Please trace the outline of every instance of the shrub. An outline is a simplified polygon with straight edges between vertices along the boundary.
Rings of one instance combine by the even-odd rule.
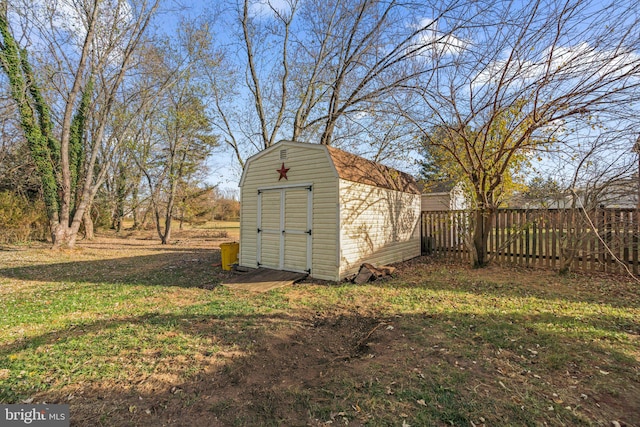
[[[31,201],[25,197],[8,191],[2,191],[0,194],[0,243],[15,243],[26,242],[35,239],[45,239],[47,234],[47,227],[48,221],[45,214],[45,209],[42,201]]]

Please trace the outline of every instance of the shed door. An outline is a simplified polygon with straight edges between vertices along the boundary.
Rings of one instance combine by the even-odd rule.
[[[280,214],[281,196],[281,191],[265,191],[259,193],[258,197],[259,201],[258,224],[258,266],[279,269],[281,230]]]
[[[311,268],[312,210],[312,189],[311,185],[259,190],[258,197],[258,266],[290,271],[309,272]]]

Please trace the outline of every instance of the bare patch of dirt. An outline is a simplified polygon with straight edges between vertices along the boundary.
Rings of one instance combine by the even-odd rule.
[[[66,389],[58,398],[66,401],[70,395],[74,422],[80,425],[90,425],[101,419],[103,425],[126,425],[149,426],[171,425],[188,426],[267,425],[319,425],[328,420],[349,420],[352,426],[363,425],[370,417],[363,413],[360,419],[352,415],[351,402],[335,394],[336,382],[345,381],[346,390],[352,381],[356,383],[370,379],[369,366],[393,364],[397,356],[390,349],[397,347],[400,336],[395,330],[392,319],[381,319],[362,313],[338,311],[297,313],[295,317],[272,318],[272,330],[268,333],[255,335],[250,353],[212,354],[190,362],[196,364],[199,372],[186,382],[181,382],[176,376],[156,374],[139,382],[133,379],[125,383],[88,384]],[[190,363],[186,361],[174,360],[170,363]],[[324,420],[315,419],[324,415]]]

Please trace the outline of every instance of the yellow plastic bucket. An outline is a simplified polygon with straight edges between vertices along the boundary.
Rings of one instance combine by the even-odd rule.
[[[222,270],[231,270],[234,264],[238,264],[239,243],[235,242],[225,243],[220,244],[222,264]]]

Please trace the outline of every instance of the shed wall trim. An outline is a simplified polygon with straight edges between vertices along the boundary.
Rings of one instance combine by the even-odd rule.
[[[313,184],[311,183],[291,183],[293,184],[288,184],[269,186],[262,186],[257,188],[257,192],[272,190],[287,189],[292,188],[305,187],[309,188],[313,186]]]

